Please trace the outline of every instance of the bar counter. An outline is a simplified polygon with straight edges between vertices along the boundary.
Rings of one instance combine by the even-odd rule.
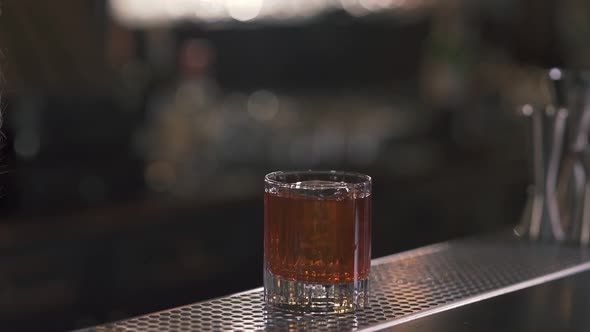
[[[372,261],[371,300],[369,307],[351,314],[315,315],[300,315],[269,309],[264,306],[262,287],[257,289],[138,317],[84,329],[78,332],[211,331],[249,331],[253,330],[286,331],[463,331],[550,331],[558,330],[590,331],[590,316],[586,311],[590,304],[590,251],[583,248],[525,241],[507,232],[450,241],[376,259]]]

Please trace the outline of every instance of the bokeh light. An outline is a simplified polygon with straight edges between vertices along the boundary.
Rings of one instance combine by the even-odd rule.
[[[248,21],[256,18],[259,14],[263,5],[263,0],[226,0],[225,5],[229,15],[234,19],[240,21]]]
[[[258,20],[268,20],[278,22],[286,22],[310,18],[329,11],[343,10],[354,16],[361,16],[376,12],[404,8],[415,8],[423,5],[425,1],[415,0],[110,0],[110,9],[112,14],[118,21],[128,25],[135,25],[140,26],[166,24],[181,20],[186,20],[210,22],[234,20],[244,22]]]

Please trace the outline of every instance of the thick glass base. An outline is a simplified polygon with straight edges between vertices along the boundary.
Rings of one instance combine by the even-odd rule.
[[[361,280],[350,283],[328,284],[308,283],[296,281],[286,280],[274,275],[265,268],[264,275],[264,294],[265,302],[272,307],[299,313],[316,313],[320,314],[341,313],[351,312],[365,307],[368,303],[368,298],[369,284],[368,279]]]

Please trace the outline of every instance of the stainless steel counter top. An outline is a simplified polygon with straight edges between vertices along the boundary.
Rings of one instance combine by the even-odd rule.
[[[426,318],[436,317],[440,313],[472,305],[496,297],[590,270],[590,250],[577,248],[538,243],[530,243],[508,235],[495,235],[447,242],[373,260],[372,275],[372,294],[370,307],[353,314],[316,316],[291,314],[265,308],[261,288],[220,298],[90,328],[81,331],[115,331],[119,332],[166,331],[274,330],[351,331],[370,331],[407,329],[409,322]]]
[[[587,311],[590,306],[590,270],[579,273],[549,282],[473,303],[468,305],[430,315],[388,328],[383,331],[390,332],[438,332],[442,331],[463,332],[473,331],[484,332],[519,332],[590,331],[590,316]]]

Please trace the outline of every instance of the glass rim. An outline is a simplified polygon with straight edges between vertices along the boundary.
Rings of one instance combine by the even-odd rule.
[[[362,173],[351,171],[325,170],[315,170],[310,169],[306,170],[298,170],[276,171],[271,172],[265,175],[264,179],[266,183],[278,186],[283,188],[304,189],[312,190],[338,187],[346,187],[365,188],[368,186],[372,185],[372,180],[371,176]],[[326,175],[347,176],[355,178],[359,180],[359,182],[354,182],[344,181],[334,182],[328,185],[317,184],[309,185],[303,184],[300,182],[287,182],[274,179],[272,178],[279,175]]]

